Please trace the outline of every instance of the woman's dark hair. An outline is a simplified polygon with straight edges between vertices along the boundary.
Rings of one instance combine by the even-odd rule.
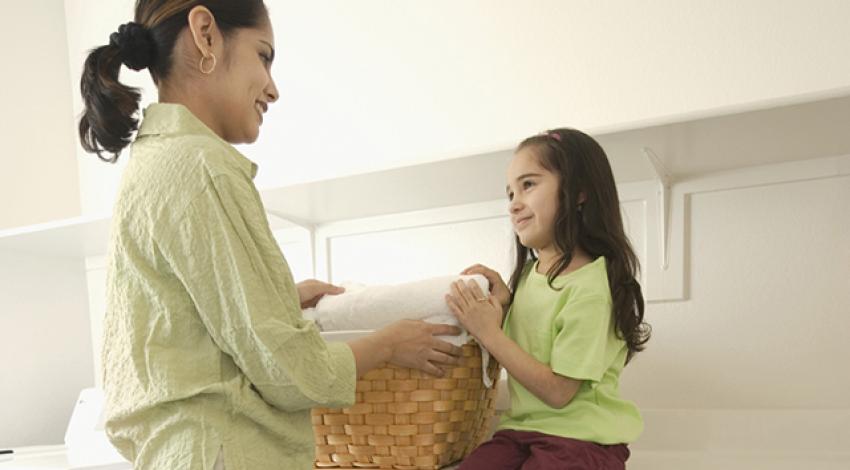
[[[103,161],[114,163],[122,149],[128,145],[138,125],[139,90],[122,84],[118,80],[122,63],[133,70],[148,68],[155,83],[159,83],[168,77],[172,67],[172,54],[178,35],[188,24],[188,12],[196,6],[204,6],[212,13],[221,32],[226,36],[238,29],[256,27],[269,18],[263,0],[136,0],[135,20],[122,26],[110,36],[110,44],[93,49],[86,59],[81,79],[81,91],[85,107],[79,123],[79,133],[82,146],[87,152],[94,153]],[[104,157],[104,151],[112,154],[110,158]]]
[[[617,335],[628,344],[627,364],[637,352],[642,351],[650,336],[651,328],[644,321],[644,301],[640,285],[637,281],[639,262],[624,231],[616,186],[608,159],[602,147],[591,137],[575,129],[561,128],[528,138],[518,145],[517,151],[528,148],[537,156],[542,166],[559,177],[559,205],[556,215],[554,241],[562,256],[547,272],[549,285],[554,289],[555,278],[571,263],[575,247],[580,247],[593,258],[605,256],[608,279],[612,297],[612,313]],[[521,244],[519,237],[515,235],[516,265],[510,280],[511,303],[528,260],[537,260],[536,254]],[[581,192],[585,194],[584,203],[578,203]]]

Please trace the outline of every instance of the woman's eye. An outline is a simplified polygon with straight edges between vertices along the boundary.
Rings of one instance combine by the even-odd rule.
[[[271,63],[271,58],[269,55],[261,53],[262,54],[259,54],[264,63],[268,65],[269,64]]]

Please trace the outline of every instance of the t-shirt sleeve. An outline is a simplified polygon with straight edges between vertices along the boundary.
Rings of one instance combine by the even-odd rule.
[[[554,373],[579,380],[600,381],[609,365],[606,361],[607,344],[612,323],[611,305],[610,300],[600,296],[594,296],[567,302],[555,318],[555,334],[551,353],[550,366]]]
[[[353,353],[345,343],[325,343],[314,323],[303,318],[297,292],[288,267],[271,233],[262,205],[252,184],[232,176],[217,176],[187,207],[179,220],[160,244],[164,258],[182,283],[214,342],[230,356],[267,403],[283,410],[292,411],[319,406],[343,407],[353,404],[356,372]]]

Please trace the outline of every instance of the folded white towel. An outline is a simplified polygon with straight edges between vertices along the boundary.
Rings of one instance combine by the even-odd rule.
[[[377,286],[367,286],[345,283],[340,285],[347,290],[341,295],[325,295],[315,307],[304,311],[304,317],[315,321],[321,331],[375,330],[401,319],[416,319],[435,324],[441,323],[460,326],[456,318],[446,303],[445,295],[451,291],[451,283],[457,280],[474,280],[484,293],[489,292],[489,283],[483,275],[470,276],[445,276],[395,285]],[[465,344],[471,337],[464,328],[460,336],[442,336],[439,338],[457,346]],[[486,373],[489,362],[489,354],[482,346],[482,378],[486,387],[492,386],[492,380]]]

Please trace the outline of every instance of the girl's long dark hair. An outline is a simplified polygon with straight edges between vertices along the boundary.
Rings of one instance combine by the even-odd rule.
[[[135,7],[135,20],[120,27],[118,31],[110,36],[110,44],[94,48],[86,59],[81,79],[81,92],[85,108],[79,123],[79,134],[82,146],[88,152],[96,154],[101,160],[114,163],[122,149],[128,145],[138,125],[139,90],[119,83],[119,75],[122,63],[137,71],[148,67],[155,84],[168,77],[172,67],[172,54],[178,35],[188,24],[188,12],[196,6],[203,6],[209,9],[215,18],[219,30],[226,36],[239,28],[253,28],[268,20],[268,14],[263,0],[137,0]],[[112,154],[107,158],[104,153]]]
[[[554,224],[554,241],[562,256],[547,272],[549,285],[553,288],[555,279],[571,262],[575,248],[580,247],[593,258],[605,256],[609,285],[612,297],[612,313],[617,335],[627,343],[627,364],[636,353],[643,350],[651,335],[651,328],[644,320],[644,300],[638,280],[639,262],[624,231],[616,186],[608,159],[602,147],[591,137],[577,130],[561,128],[528,138],[518,145],[517,151],[528,148],[536,154],[541,165],[559,177],[559,204]],[[521,244],[519,238],[515,236],[516,264],[510,280],[511,303],[528,260],[537,260],[536,254]],[[585,194],[584,203],[578,204],[580,192]]]

